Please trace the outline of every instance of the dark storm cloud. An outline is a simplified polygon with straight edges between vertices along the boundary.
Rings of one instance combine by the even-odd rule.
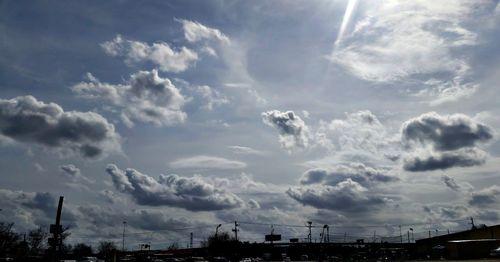
[[[417,142],[426,145],[431,145],[436,151],[442,151],[455,150],[466,147],[472,147],[481,142],[487,142],[493,138],[493,133],[491,129],[483,124],[477,123],[467,116],[461,114],[457,114],[442,116],[434,112],[430,112],[409,120],[404,123],[402,129],[402,140],[407,146]]]
[[[305,205],[309,205],[321,209],[327,209],[351,212],[361,212],[375,209],[378,205],[383,205],[388,200],[373,194],[360,184],[349,178],[333,186],[329,185],[315,185],[291,188],[286,192],[292,198]]]
[[[489,187],[488,187],[473,193],[469,201],[470,206],[471,205],[478,206],[485,206],[493,204],[496,204],[498,201],[498,196],[500,196],[500,187],[494,185]]]
[[[262,119],[264,123],[268,125],[277,129],[280,135],[280,141],[283,147],[287,149],[290,149],[294,147],[300,147],[304,148],[308,146],[308,128],[305,124],[303,120],[292,111],[282,112],[277,110],[273,110],[262,113]]]
[[[333,186],[342,181],[349,178],[358,183],[365,186],[375,183],[383,183],[397,181],[399,178],[385,174],[385,170],[369,167],[361,163],[352,163],[350,164],[340,164],[330,168],[317,168],[306,171],[300,179],[300,184],[304,185],[315,184],[324,184]]]
[[[111,177],[116,188],[121,192],[130,194],[137,203],[141,205],[158,206],[169,206],[183,208],[192,211],[207,211],[229,209],[243,206],[243,201],[236,195],[218,188],[211,183],[199,176],[187,177],[182,177],[175,175],[163,175],[157,180],[134,169],[121,170],[115,165],[108,165],[106,171]]]
[[[98,227],[106,226],[107,227],[114,227],[123,220],[127,220],[127,226],[132,226],[130,227],[146,230],[164,230],[192,226],[194,223],[187,218],[174,218],[166,212],[151,210],[136,210],[129,212],[122,210],[112,208],[108,208],[94,205],[87,205],[83,206],[79,206],[77,209],[82,217],[82,219]]]
[[[487,126],[476,122],[468,116],[460,114],[446,115],[440,115],[434,112],[430,112],[409,120],[402,125],[402,142],[406,149],[411,151],[404,159],[404,163],[403,168],[408,171],[416,172],[438,170],[442,170],[455,167],[470,167],[484,164],[488,155],[477,147],[478,144],[490,141],[493,137],[493,131]]]
[[[0,205],[3,211],[0,211],[0,215],[5,219],[9,219],[8,222],[14,222],[21,228],[31,228],[37,225],[46,225],[51,222],[56,213],[56,200],[53,195],[47,192],[32,192],[16,191],[5,189],[0,189]],[[68,220],[72,217],[65,214],[64,220]]]
[[[119,136],[115,131],[114,126],[107,121],[104,117],[96,113],[90,112],[64,111],[60,106],[54,103],[44,103],[31,96],[15,97],[9,100],[4,99],[0,99],[0,134],[17,141],[27,143],[34,143],[65,152],[69,150],[90,158],[99,156],[106,152],[120,150]]]
[[[454,167],[468,167],[480,165],[484,164],[486,160],[486,153],[478,149],[472,148],[463,149],[454,151],[434,153],[431,155],[427,155],[423,154],[422,156],[415,155],[405,158],[403,168],[408,171],[416,172],[438,170],[442,170]]]

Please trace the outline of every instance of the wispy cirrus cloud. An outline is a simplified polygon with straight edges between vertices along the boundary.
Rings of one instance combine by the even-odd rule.
[[[170,167],[179,169],[183,168],[198,169],[243,169],[248,165],[245,163],[240,161],[232,160],[220,157],[201,155],[197,156],[190,157],[177,159],[169,163]]]
[[[385,1],[377,3],[362,3],[368,7],[354,27],[353,31],[345,37],[342,43],[337,43],[330,57],[332,61],[346,69],[354,75],[364,80],[382,83],[394,83],[413,82],[425,87],[413,94],[423,97],[435,105],[446,102],[458,100],[469,96],[478,90],[478,85],[470,81],[470,67],[467,56],[456,50],[464,50],[479,43],[477,33],[470,29],[468,25],[478,17],[486,16],[491,12],[488,7],[493,5],[492,1],[455,1],[451,3],[437,3],[433,1]]]

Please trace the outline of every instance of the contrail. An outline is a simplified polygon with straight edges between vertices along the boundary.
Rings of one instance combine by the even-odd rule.
[[[335,42],[334,44],[336,48],[340,42],[351,19],[353,13],[358,3],[358,0],[348,0],[348,3],[345,11],[340,29]]]

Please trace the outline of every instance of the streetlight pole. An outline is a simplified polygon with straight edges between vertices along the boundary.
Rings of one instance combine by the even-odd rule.
[[[222,225],[223,224],[218,224],[216,228],[215,237],[217,241],[218,238],[218,230]]]
[[[123,227],[122,242],[122,250],[124,253],[125,249],[125,230],[127,222],[125,221],[123,221]]]

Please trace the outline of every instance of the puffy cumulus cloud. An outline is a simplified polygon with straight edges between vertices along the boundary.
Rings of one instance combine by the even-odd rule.
[[[59,166],[59,169],[69,176],[74,177],[79,176],[81,174],[80,169],[75,166],[76,165],[70,164],[66,164],[68,165],[63,165]]]
[[[44,103],[31,96],[23,96],[10,99],[0,99],[0,134],[9,138],[15,141],[26,143],[34,143],[38,145],[64,153],[77,153],[88,158],[95,158],[111,152],[121,152],[120,137],[115,131],[115,127],[99,114],[91,112],[65,111],[58,105],[54,103]]]
[[[339,164],[329,168],[316,168],[306,171],[301,177],[299,181],[301,185],[322,184],[334,186],[346,179],[350,179],[364,186],[369,186],[378,183],[384,183],[397,181],[398,177],[391,176],[386,174],[387,170],[373,168],[360,163],[352,163],[350,164]]]
[[[151,71],[140,71],[132,75],[126,84],[121,84],[115,85],[101,82],[88,72],[88,82],[81,82],[71,87],[72,91],[81,97],[92,100],[100,100],[108,102],[112,105],[121,108],[121,117],[124,123],[128,126],[133,126],[133,121],[137,121],[151,123],[157,126],[168,126],[184,122],[187,117],[186,113],[181,110],[186,101],[184,97],[169,79],[160,77],[156,69]]]
[[[113,40],[102,43],[101,46],[105,52],[107,54],[111,56],[124,57],[126,63],[137,63],[150,62],[158,66],[162,71],[178,73],[187,70],[194,62],[198,60],[198,56],[196,52],[185,47],[183,47],[178,50],[172,49],[167,43],[163,42],[154,43],[150,45],[144,42],[123,39],[119,34]]]
[[[181,19],[177,19],[178,22],[182,23],[185,38],[190,42],[198,42],[204,40],[213,40],[218,41],[225,44],[230,44],[230,39],[219,30],[214,28],[211,28],[200,23],[196,21],[192,21]]]
[[[357,14],[362,18],[356,24],[351,34],[337,45],[331,55],[332,61],[345,68],[354,75],[367,81],[388,82],[403,80],[420,83],[427,83],[430,95],[428,97],[436,103],[455,100],[469,95],[477,89],[476,85],[470,83],[468,79],[469,71],[469,65],[464,50],[479,43],[477,33],[467,28],[484,17],[489,16],[494,8],[494,1],[485,0],[479,1],[468,1],[464,0],[456,1],[450,4],[424,0],[425,1],[388,1],[365,3],[364,9],[366,13]]]
[[[247,167],[246,163],[238,161],[226,159],[227,158],[199,155],[201,156],[196,156],[185,158],[178,159],[170,163],[169,166],[173,168],[182,168],[203,169],[242,169]]]
[[[493,138],[493,132],[489,127],[475,121],[466,115],[460,114],[446,115],[442,116],[434,112],[430,112],[409,120],[402,124],[402,139],[405,144],[409,146],[413,143],[418,143],[426,145],[431,145],[434,149],[439,151],[454,150],[466,147],[472,147],[481,142],[487,142]]]
[[[16,191],[5,189],[0,189],[0,204],[2,208],[0,215],[3,221],[14,221],[18,227],[31,229],[39,225],[46,225],[50,223],[52,219],[56,212],[56,200],[53,195],[47,192],[32,192]],[[63,218],[67,219],[68,217],[64,216]]]
[[[315,207],[321,209],[326,209],[349,212],[363,212],[376,209],[387,202],[387,199],[376,195],[369,192],[367,188],[349,178],[332,186],[330,185],[313,185],[298,187],[292,187],[286,192],[290,197],[303,204]]]
[[[204,101],[204,105],[201,107],[204,109],[210,111],[216,106],[220,106],[224,104],[228,104],[229,103],[229,99],[218,91],[208,86],[204,85],[205,86],[198,86],[194,88],[194,92],[198,94]]]
[[[362,110],[354,113],[346,113],[345,119],[335,119],[328,122],[326,121],[321,121],[315,137],[325,138],[318,142],[317,143],[327,148],[345,151],[367,151],[371,153],[379,153],[383,150],[387,154],[393,154],[393,149],[392,149],[394,142],[385,127],[371,111],[367,110]]]
[[[115,204],[124,202],[124,199],[120,196],[114,192],[110,190],[106,189],[99,191],[99,196],[105,200],[107,202],[111,204]]]
[[[276,110],[271,110],[273,111],[268,111],[261,114],[263,122],[268,125],[277,129],[279,133],[280,137],[280,141],[283,148],[290,150],[295,147],[306,148],[309,143],[309,129],[301,118],[292,111],[283,112]]]
[[[65,164],[67,165],[63,165],[59,166],[59,170],[73,181],[76,182],[83,181],[89,183],[95,183],[95,181],[82,174],[80,169],[73,164]],[[87,190],[89,188],[83,185],[79,185],[75,183],[72,184],[68,184],[70,185],[83,187]]]
[[[133,169],[120,170],[116,165],[111,164],[106,168],[106,172],[110,175],[116,188],[120,191],[131,195],[134,200],[140,205],[159,206],[169,206],[183,208],[192,211],[209,211],[235,208],[243,206],[243,201],[236,195],[219,188],[208,182],[202,176],[185,177],[181,177],[177,175],[160,175],[158,180]]]
[[[468,116],[460,114],[448,115],[442,116],[434,112],[430,112],[409,120],[402,124],[402,142],[406,149],[412,151],[404,158],[404,169],[410,171],[424,171],[442,169],[446,169],[454,167],[469,167],[483,164],[486,160],[487,154],[478,148],[477,145],[491,140],[493,137],[493,131],[487,126],[476,122]]]
[[[498,203],[499,198],[500,194],[500,187],[496,185],[494,185],[480,190],[476,192],[472,193],[471,197],[469,201],[469,204],[473,206],[480,206],[478,207],[492,205]]]
[[[454,191],[459,191],[461,188],[452,177],[445,175],[444,176],[443,174],[442,179],[445,185],[449,188]]]
[[[442,170],[455,167],[468,167],[481,165],[485,163],[487,155],[484,151],[474,148],[466,148],[452,151],[438,152],[423,152],[406,156],[403,167],[405,170],[415,172],[423,171]]]
[[[248,200],[247,205],[252,209],[257,209],[261,208],[261,207],[258,201],[257,201],[253,199],[249,199],[249,202]]]

